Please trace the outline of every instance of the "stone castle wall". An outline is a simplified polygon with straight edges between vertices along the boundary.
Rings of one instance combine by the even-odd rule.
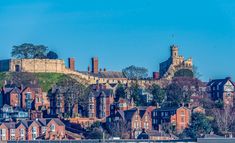
[[[125,78],[101,78],[89,75],[83,74],[83,73],[72,70],[66,67],[64,60],[60,60],[42,59],[9,59],[7,60],[0,60],[0,72],[17,72],[17,67],[20,72],[45,73],[62,73],[70,76],[80,82],[86,84],[106,83],[114,84],[112,83],[120,83],[125,84],[129,83],[134,82]],[[139,83],[141,86],[148,85],[155,83],[161,83],[158,85],[162,85],[160,80],[140,80]]]
[[[65,69],[66,68],[63,60],[59,60],[43,59],[11,59],[9,63],[9,71],[14,72],[18,70],[22,72],[36,72],[34,73],[43,72],[47,72],[60,73],[64,73]]]

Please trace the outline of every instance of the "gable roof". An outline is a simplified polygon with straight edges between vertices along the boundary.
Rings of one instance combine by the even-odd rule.
[[[224,79],[216,79],[212,80],[209,82],[208,82],[207,86],[209,86],[213,88],[214,87],[215,87],[219,86],[220,90],[229,80],[233,86],[235,86],[233,82],[232,83],[231,78],[228,77]]]
[[[14,122],[4,122],[6,123],[2,123],[9,129],[15,129],[16,127],[16,123]]]
[[[131,108],[133,109],[126,110],[124,111],[124,115],[126,120],[132,120],[132,119],[134,115],[137,111],[137,108]]]

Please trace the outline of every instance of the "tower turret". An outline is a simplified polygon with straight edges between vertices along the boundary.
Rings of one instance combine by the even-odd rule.
[[[170,47],[171,51],[171,58],[175,58],[178,57],[178,50],[177,46],[173,45]]]

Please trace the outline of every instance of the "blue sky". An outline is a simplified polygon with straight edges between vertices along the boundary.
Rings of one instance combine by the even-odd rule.
[[[27,42],[37,44],[43,44],[56,51],[61,58],[76,57],[76,66],[78,70],[86,70],[92,56],[99,56],[100,67],[110,70],[120,70],[130,65],[142,66],[148,68],[150,72],[159,70],[159,63],[167,59],[169,55],[169,45],[174,44],[179,46],[181,54],[187,58],[192,57],[195,64],[202,75],[202,80],[207,80],[210,78],[222,78],[229,75],[235,79],[235,46],[235,0],[131,0],[33,0],[0,0],[0,59],[9,58],[11,49],[13,45],[18,45]]]

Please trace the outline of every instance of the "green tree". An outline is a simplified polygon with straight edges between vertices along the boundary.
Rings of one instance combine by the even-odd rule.
[[[73,112],[73,110],[76,106],[77,105],[81,105],[84,109],[88,107],[88,98],[89,88],[84,86],[84,85],[78,82],[74,79],[70,78],[66,78],[64,79],[58,83],[57,84],[55,87],[57,89],[55,93],[51,93],[57,96],[63,95],[64,98],[66,115],[70,117],[73,117],[76,113]]]
[[[57,53],[56,53],[53,51],[49,51],[47,54],[47,58],[50,59],[58,59],[58,57]]]
[[[165,89],[164,91],[159,85],[153,84],[150,90],[151,90],[152,96],[153,94],[153,99],[152,104],[153,106],[157,106],[159,103],[159,105],[162,104],[164,99],[165,99],[166,95]]]
[[[205,135],[210,133],[212,130],[212,129],[211,125],[209,121],[205,115],[201,113],[193,113],[192,116],[191,124],[184,132],[184,134],[188,136],[189,137],[194,138],[192,139],[201,138],[205,136]]]
[[[103,131],[101,129],[97,128],[93,128],[93,129],[87,132],[85,136],[87,140],[88,139],[102,139],[103,137]]]
[[[183,101],[183,89],[177,84],[175,83],[171,83],[173,84],[168,85],[166,89],[166,94],[167,98],[165,103],[167,104],[165,106],[175,107],[179,107],[181,103],[182,105]]]
[[[125,90],[124,85],[120,84],[117,86],[117,88],[115,92],[115,100],[118,101],[119,101],[120,98],[126,98],[126,94]]]
[[[11,53],[12,57],[19,58],[31,59],[36,58],[41,59],[46,58],[47,47],[43,45],[36,45],[29,43],[25,43],[17,46],[13,46],[12,51]]]
[[[123,73],[128,79],[137,80],[147,78],[148,74],[148,70],[146,68],[142,67],[137,67],[133,65],[128,67],[124,69],[123,68]]]
[[[194,75],[193,71],[192,71],[188,69],[180,69],[182,70],[177,70],[179,71],[175,72],[174,77],[189,77],[193,78],[194,76]]]
[[[134,101],[137,106],[141,106],[145,103],[142,101],[141,100],[141,94],[140,87],[136,81],[134,84],[133,82],[130,88],[129,87],[131,98],[133,98]]]

